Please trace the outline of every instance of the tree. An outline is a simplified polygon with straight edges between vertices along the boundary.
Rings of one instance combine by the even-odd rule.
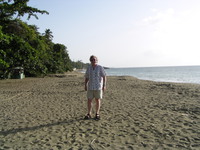
[[[26,14],[28,14],[28,18],[29,20],[31,16],[34,16],[37,20],[38,18],[36,14],[37,13],[46,14],[50,14],[47,11],[43,10],[39,10],[39,9],[28,6],[27,7],[27,2],[28,4],[29,0],[1,0],[0,3],[0,22],[5,22],[3,21],[9,20],[15,16],[17,17],[15,18],[18,18],[24,16]]]
[[[71,63],[72,67],[78,69],[86,69],[88,67],[89,63],[83,63],[82,60],[79,60],[75,62],[73,60]]]
[[[11,69],[15,67],[24,67],[25,75],[28,76],[36,76],[45,75],[49,73],[55,73],[59,72],[59,73],[67,71],[72,70],[71,63],[66,46],[61,44],[56,44],[52,42],[53,38],[53,35],[50,29],[46,29],[44,34],[38,33],[38,28],[34,25],[29,25],[17,18],[13,19],[15,15],[19,17],[27,13],[29,16],[33,16],[37,17],[35,13],[48,13],[45,11],[41,11],[35,8],[27,6],[28,0],[0,0],[0,17],[1,15],[0,22],[0,78],[6,78]]]
[[[1,44],[0,49],[0,69],[1,67],[0,72],[0,78],[4,78],[6,76],[7,70],[6,72],[7,68],[9,68],[9,64],[6,60],[5,57],[6,59],[6,53],[3,49],[3,46],[9,44],[11,38],[3,33],[2,30],[2,26],[0,26],[0,46]]]
[[[48,42],[52,42],[53,38],[52,31],[50,29],[46,29],[44,34],[43,34],[47,41]]]
[[[71,63],[70,64],[71,61],[68,54],[67,47],[65,45],[61,44],[54,44],[53,49],[53,61],[54,65],[53,65],[55,70],[54,71],[62,73],[60,72],[64,72],[69,70],[72,70]]]

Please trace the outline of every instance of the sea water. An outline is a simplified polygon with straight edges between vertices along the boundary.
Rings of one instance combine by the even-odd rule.
[[[147,80],[158,81],[167,82],[171,82],[190,83],[195,83],[200,84],[200,66],[178,66],[176,67],[150,67],[132,68],[114,68],[106,69],[106,72],[108,76],[132,76],[140,79]]]

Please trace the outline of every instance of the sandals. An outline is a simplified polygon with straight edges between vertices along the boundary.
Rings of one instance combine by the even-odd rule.
[[[88,114],[83,118],[86,120],[91,119],[92,118],[90,114]],[[94,119],[96,120],[100,120],[100,115],[98,114],[97,113]]]
[[[89,114],[87,114],[84,118],[85,120],[90,119],[91,119],[91,115]]]
[[[101,115],[97,114],[96,113],[95,120],[100,120],[100,116]]]

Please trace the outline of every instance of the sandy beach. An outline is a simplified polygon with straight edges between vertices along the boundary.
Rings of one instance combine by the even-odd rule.
[[[101,116],[101,120],[97,121],[93,119],[87,120],[83,119],[87,112],[86,101],[86,93],[84,90],[84,78],[83,74],[77,73],[68,73],[61,75],[53,75],[43,78],[27,78],[20,80],[16,79],[0,80],[0,150],[82,150],[115,150],[144,150],[172,150],[176,149],[187,150],[200,150],[200,85],[194,84],[173,83],[146,81],[137,79],[133,77],[117,76],[108,77],[107,88],[102,101]]]

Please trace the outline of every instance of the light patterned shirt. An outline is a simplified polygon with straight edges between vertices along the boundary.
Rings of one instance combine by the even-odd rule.
[[[101,90],[102,88],[102,79],[105,75],[106,77],[106,75],[105,71],[103,67],[99,65],[95,66],[94,70],[92,66],[93,65],[89,65],[87,69],[85,74],[85,78],[88,78],[89,79],[88,84],[88,90]]]

